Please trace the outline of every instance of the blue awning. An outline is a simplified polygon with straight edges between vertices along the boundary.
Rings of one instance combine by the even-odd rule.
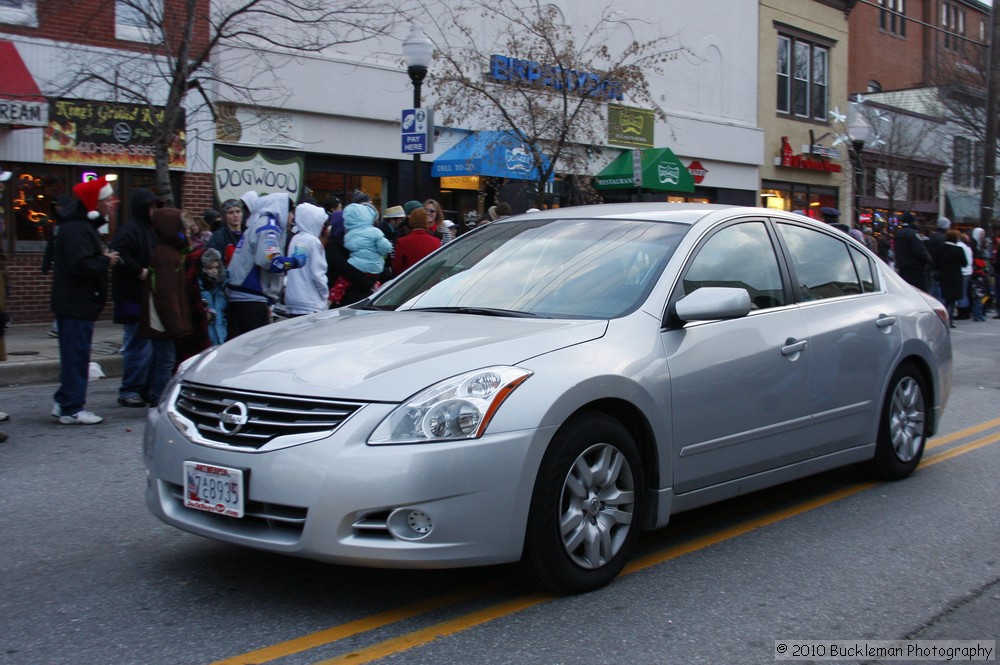
[[[539,172],[534,163],[530,146],[508,131],[481,131],[467,136],[434,160],[431,173],[431,177],[470,176],[482,176],[526,180],[540,180]],[[543,155],[545,170],[549,168],[549,160]],[[550,173],[548,181],[552,181],[553,177]]]

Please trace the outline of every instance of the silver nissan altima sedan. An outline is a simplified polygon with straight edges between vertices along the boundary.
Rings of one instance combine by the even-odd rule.
[[[885,264],[846,234],[798,215],[768,209],[689,204],[628,204],[570,207],[514,217],[480,227],[445,245],[361,303],[270,325],[207,351],[182,365],[148,421],[144,439],[148,507],[162,520],[189,532],[244,546],[347,565],[422,568],[514,563],[530,582],[561,593],[583,592],[607,584],[622,570],[642,529],[662,528],[675,513],[840,466],[858,463],[879,479],[901,479],[913,472],[938,424],[950,390],[952,360],[947,314],[936,300],[906,284]]]

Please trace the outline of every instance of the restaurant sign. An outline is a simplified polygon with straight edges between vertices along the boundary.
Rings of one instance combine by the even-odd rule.
[[[58,99],[50,102],[48,123],[44,131],[44,160],[49,163],[65,163],[107,166],[151,168],[155,166],[153,139],[163,122],[165,108],[158,106],[66,99]],[[169,168],[186,168],[186,133],[183,117],[179,129],[168,147]]]
[[[775,166],[832,173],[838,173],[842,172],[842,166],[836,163],[830,162],[825,159],[818,159],[812,158],[806,154],[794,154],[788,140],[788,137],[781,137],[782,142],[780,152],[780,156],[774,158],[774,162]]]
[[[619,105],[608,105],[608,143],[632,147],[649,148],[653,146],[654,136],[654,111],[644,109]]]

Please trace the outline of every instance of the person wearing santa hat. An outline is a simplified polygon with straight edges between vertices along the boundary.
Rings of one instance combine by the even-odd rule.
[[[88,425],[100,423],[103,419],[85,408],[89,375],[90,355],[94,327],[107,299],[109,268],[118,262],[118,253],[107,248],[97,230],[102,225],[107,223],[115,202],[111,184],[103,177],[79,183],[73,187],[73,198],[58,211],[59,230],[53,248],[53,279],[50,306],[58,321],[60,358],[60,384],[55,393],[52,414],[62,424],[79,424]]]

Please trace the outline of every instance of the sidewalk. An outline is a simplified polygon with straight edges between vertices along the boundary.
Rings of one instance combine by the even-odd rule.
[[[6,331],[5,338],[8,360],[0,362],[0,386],[45,383],[59,383],[59,356],[58,339],[46,335],[51,327],[50,323],[35,324],[14,324]],[[122,369],[122,357],[118,351],[122,341],[122,326],[108,321],[97,321],[92,346],[91,361],[99,364],[106,377],[120,376]]]

